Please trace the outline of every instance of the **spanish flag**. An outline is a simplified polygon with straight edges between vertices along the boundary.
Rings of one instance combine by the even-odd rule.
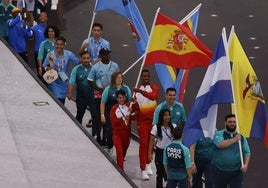
[[[239,131],[242,134],[247,137],[255,138],[259,139],[263,141],[265,146],[268,147],[268,119],[267,108],[264,99],[261,87],[260,82],[251,65],[233,28],[232,29],[228,42],[229,44],[229,53],[230,59],[232,66],[232,77],[234,97],[234,105],[232,105],[232,111],[236,114]]]
[[[144,66],[158,63],[162,63],[173,67],[186,69],[190,69],[199,66],[208,66],[210,62],[212,56],[212,52],[187,28],[181,25],[175,21],[164,15],[158,12],[154,26],[152,30],[149,43],[147,49],[147,53],[144,62]]]
[[[176,94],[176,100],[182,103],[183,103],[185,93],[189,74],[189,70],[182,69],[180,68],[176,68],[169,65],[158,63],[154,65],[157,74],[162,87],[165,92],[167,88],[172,87],[176,88],[178,92]],[[182,19],[179,23],[191,30],[193,34],[196,34],[198,23],[199,15],[199,11],[202,4],[201,3],[196,7],[187,15]]]

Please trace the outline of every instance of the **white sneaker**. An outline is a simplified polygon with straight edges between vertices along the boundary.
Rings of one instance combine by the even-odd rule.
[[[149,180],[149,177],[146,170],[142,170],[141,173],[141,179],[144,180]]]
[[[164,180],[163,186],[166,187],[167,187],[168,182]]]
[[[109,149],[108,147],[107,152],[111,157],[113,153],[113,148]]]
[[[144,170],[146,170],[148,175],[153,175],[153,170],[152,172],[151,164],[146,164],[146,169]]]

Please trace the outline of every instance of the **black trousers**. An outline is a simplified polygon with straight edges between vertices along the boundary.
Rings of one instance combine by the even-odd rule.
[[[167,175],[166,175],[163,163],[163,155],[164,149],[161,149],[156,147],[155,154],[155,161],[157,177],[156,178],[156,188],[163,188],[163,178],[166,182],[167,180]]]

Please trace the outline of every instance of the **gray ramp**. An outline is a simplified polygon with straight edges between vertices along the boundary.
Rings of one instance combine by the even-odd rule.
[[[0,121],[0,163],[1,167],[0,174],[0,187],[18,187],[22,188],[27,187],[33,188],[62,187],[66,188],[81,187],[132,187],[131,182],[124,177],[84,133],[57,103],[47,93],[35,80],[2,41],[0,41]],[[36,102],[44,102],[41,106],[33,104]]]

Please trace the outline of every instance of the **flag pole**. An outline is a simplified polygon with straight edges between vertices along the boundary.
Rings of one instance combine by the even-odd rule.
[[[187,82],[189,73],[189,70],[182,69],[181,71],[180,69],[180,72],[183,71],[184,76],[182,76],[181,83],[177,86],[178,82],[177,78],[175,83],[177,87],[178,86],[179,86],[179,91],[177,97],[176,95],[176,100],[180,101],[178,102],[183,102],[186,89]],[[193,10],[184,17],[184,18],[178,23],[182,25],[183,24],[189,19],[201,8],[202,4],[201,2],[200,4],[196,6]],[[195,31],[196,29],[192,31],[195,35],[196,34]],[[183,88],[183,91],[180,90]],[[196,26],[194,27],[196,28]],[[178,100],[177,98],[178,96]]]
[[[22,7],[25,8],[25,0],[22,0]]]
[[[180,21],[179,24],[181,24],[181,25],[185,22],[194,14],[199,10],[202,5],[202,3],[200,3],[200,4],[196,6],[193,10]]]
[[[25,0],[22,0],[22,6],[24,10],[25,11],[27,11],[26,10]],[[23,16],[26,20],[27,17],[27,14],[24,12]]]
[[[143,60],[141,66],[141,67],[139,71],[139,72],[135,86],[135,89],[138,85],[139,81],[143,66],[144,66],[145,61],[147,54],[147,53],[149,46],[150,41],[151,41],[153,29],[154,29],[156,20],[158,15],[160,11],[160,7],[158,7],[158,8],[155,15],[151,29],[149,37],[146,48]],[[134,93],[133,94],[134,96]]]
[[[142,55],[143,59],[139,72],[135,86],[135,88],[137,88],[139,81],[141,75],[142,69],[144,65],[147,53],[149,45],[148,45],[150,42],[152,34],[152,32],[154,28],[155,24],[158,14],[160,11],[160,7],[158,7],[158,8],[155,15],[151,29],[149,37],[146,48],[144,55],[143,56]],[[133,92],[132,97],[133,99],[135,95],[135,92]],[[132,106],[133,102],[130,103],[130,109]]]
[[[94,11],[93,9],[93,14],[90,26],[88,34],[88,38],[90,38],[91,33],[93,24],[95,19],[96,14],[95,10],[98,2],[98,0],[96,0],[95,2]]]
[[[236,102],[234,92],[233,82],[231,78],[231,83],[233,98],[234,111],[236,119],[236,127],[237,125],[236,129],[238,134],[239,134],[239,121],[238,119]],[[232,41],[234,34],[234,26],[232,26],[228,40],[228,45],[225,45],[229,47],[226,50],[228,59],[230,59],[229,56],[229,48],[231,44],[230,40],[231,41]],[[238,141],[240,154],[241,164],[242,168],[244,166],[244,162],[243,155],[242,151],[241,140]],[[226,33],[225,36],[226,38]]]
[[[144,54],[138,58],[131,66],[122,73],[122,75],[124,75],[134,66],[144,57]]]

